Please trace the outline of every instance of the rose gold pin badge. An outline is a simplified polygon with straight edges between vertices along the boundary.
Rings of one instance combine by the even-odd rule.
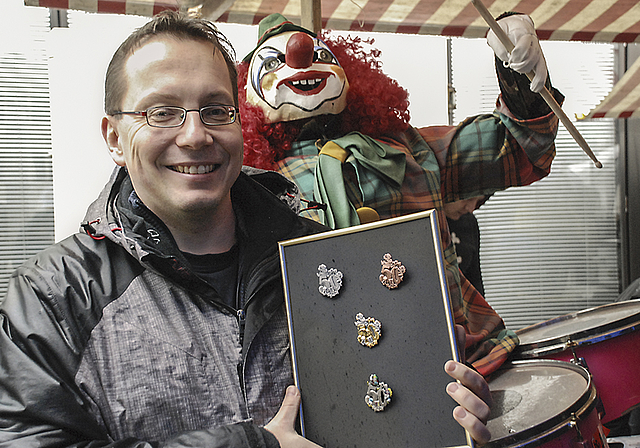
[[[393,260],[391,254],[386,253],[381,261],[382,268],[379,278],[382,284],[388,288],[393,289],[397,288],[402,281],[406,268],[402,265],[400,261]]]

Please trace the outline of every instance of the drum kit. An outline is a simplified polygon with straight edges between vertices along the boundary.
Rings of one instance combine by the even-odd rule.
[[[593,448],[608,447],[607,434],[622,421],[629,422],[630,416],[640,413],[640,323],[640,299],[632,299],[608,304],[565,315],[517,330],[520,341],[511,361],[487,379],[495,403],[487,425],[493,437],[486,446],[492,448],[541,446],[545,448]]]

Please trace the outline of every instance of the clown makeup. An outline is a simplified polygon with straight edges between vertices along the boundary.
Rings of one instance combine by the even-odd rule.
[[[247,91],[247,101],[263,109],[268,122],[290,121],[325,114],[338,114],[345,108],[348,83],[344,71],[333,54],[324,42],[303,32],[292,31],[278,34],[266,40],[255,52],[252,57],[248,74]]]

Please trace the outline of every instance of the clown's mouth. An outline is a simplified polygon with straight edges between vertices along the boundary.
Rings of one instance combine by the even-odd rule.
[[[302,95],[313,95],[318,93],[323,90],[326,85],[326,80],[331,74],[319,72],[312,73],[306,72],[307,73],[302,73],[284,80],[280,83],[285,85],[295,93]]]

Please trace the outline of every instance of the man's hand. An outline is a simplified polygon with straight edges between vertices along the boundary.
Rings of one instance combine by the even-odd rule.
[[[448,394],[460,405],[455,408],[453,412],[454,419],[470,433],[471,437],[480,444],[490,441],[491,435],[486,426],[486,423],[490,413],[490,407],[492,403],[492,399],[488,385],[485,380],[481,375],[465,365],[454,361],[448,361],[445,364],[445,371],[453,378],[460,382],[453,382],[448,384],[446,389]]]
[[[487,35],[487,43],[491,47],[498,58],[505,62],[508,67],[519,73],[526,74],[530,72],[536,73],[531,82],[530,89],[534,92],[540,92],[545,85],[548,73],[545,59],[537,37],[532,19],[527,15],[517,14],[508,16],[498,20],[498,23],[505,32],[514,45],[513,51],[509,54],[494,32],[490,29]]]
[[[284,399],[278,412],[274,417],[264,428],[271,432],[276,438],[282,448],[310,448],[319,446],[299,435],[295,430],[295,424],[301,400],[300,391],[294,386],[288,386]]]

